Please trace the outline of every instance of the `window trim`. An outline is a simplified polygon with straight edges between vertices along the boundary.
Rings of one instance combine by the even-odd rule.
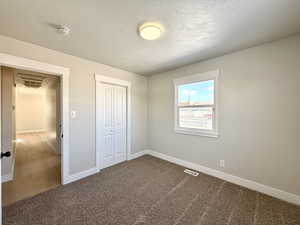
[[[183,77],[182,78],[174,79],[174,114],[174,131],[177,133],[191,135],[195,135],[208,137],[212,137],[216,138],[220,136],[219,135],[218,129],[219,131],[218,118],[219,113],[218,106],[219,103],[218,98],[218,90],[219,70],[215,70],[213,71],[205,72]],[[192,128],[187,128],[179,127],[179,115],[178,117],[179,112],[178,112],[180,107],[178,105],[178,86],[187,84],[192,83],[206,81],[209,80],[214,80],[214,109],[213,126],[213,130],[209,130]],[[200,107],[204,107],[206,106],[202,106]],[[212,105],[208,106],[211,107]]]

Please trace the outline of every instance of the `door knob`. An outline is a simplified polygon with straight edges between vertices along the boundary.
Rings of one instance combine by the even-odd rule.
[[[10,157],[11,156],[11,152],[7,151],[9,152],[2,153],[4,152],[1,152],[1,159],[4,157]]]

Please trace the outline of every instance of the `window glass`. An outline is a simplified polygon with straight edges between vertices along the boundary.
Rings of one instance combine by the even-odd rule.
[[[186,107],[182,108],[179,108],[179,127],[186,128],[202,129],[207,130],[212,130],[213,128],[213,108],[211,107]]]
[[[210,105],[214,104],[214,80],[207,80],[209,81],[204,81],[193,83],[181,85],[178,86],[178,106],[183,106],[204,105]]]

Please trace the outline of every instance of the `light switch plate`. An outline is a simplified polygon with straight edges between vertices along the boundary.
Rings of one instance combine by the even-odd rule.
[[[71,111],[71,118],[75,118],[77,115],[76,116],[76,111]]]

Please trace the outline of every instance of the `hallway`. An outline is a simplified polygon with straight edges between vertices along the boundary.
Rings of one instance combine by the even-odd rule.
[[[3,206],[8,205],[22,199],[30,197],[58,186],[61,184],[61,168],[60,157],[51,147],[46,140],[45,134],[41,132],[42,133],[37,133],[21,134],[17,135],[16,152],[16,159],[14,171],[14,180],[3,184]]]

